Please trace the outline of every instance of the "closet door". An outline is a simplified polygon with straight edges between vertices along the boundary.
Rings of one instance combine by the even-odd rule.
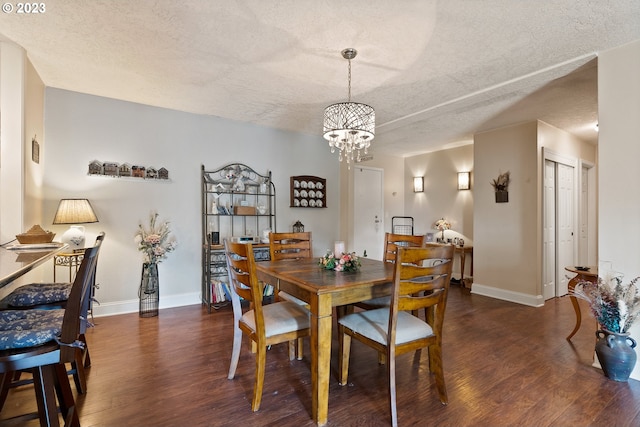
[[[543,296],[545,300],[552,298],[556,296],[556,223],[555,213],[556,209],[555,196],[555,162],[549,160],[545,160],[544,173],[543,204],[544,207],[543,212]]]
[[[576,217],[575,206],[575,168],[566,164],[556,163],[556,197],[557,203],[556,210],[557,228],[557,272],[556,276],[557,290],[557,296],[561,296],[567,294],[568,290],[568,281],[566,271],[563,267],[575,265],[575,247],[576,243],[575,238],[575,221]]]
[[[576,210],[577,203],[576,174],[576,168],[577,160],[559,155],[545,149],[544,154],[543,200],[543,296],[545,300],[553,297],[566,295],[568,291],[568,273],[564,267],[576,265],[577,244],[576,225],[578,220]]]

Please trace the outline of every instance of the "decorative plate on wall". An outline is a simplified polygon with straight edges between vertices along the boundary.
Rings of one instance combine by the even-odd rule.
[[[290,207],[324,208],[326,208],[326,179],[314,176],[292,176],[290,179]]]

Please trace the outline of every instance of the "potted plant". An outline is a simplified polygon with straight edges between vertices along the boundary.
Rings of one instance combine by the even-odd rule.
[[[606,376],[616,381],[627,381],[635,365],[637,357],[635,351],[636,341],[629,336],[629,329],[640,315],[640,297],[636,284],[640,277],[636,277],[627,284],[623,284],[621,277],[617,276],[605,282],[600,277],[596,283],[585,281],[579,282],[571,293],[576,297],[587,301],[593,315],[602,329],[596,331],[597,340],[596,347],[596,354]]]
[[[492,180],[491,185],[493,186],[495,193],[495,197],[496,203],[501,203],[508,202],[508,188],[510,181],[510,172],[509,171],[500,174],[497,179]]]

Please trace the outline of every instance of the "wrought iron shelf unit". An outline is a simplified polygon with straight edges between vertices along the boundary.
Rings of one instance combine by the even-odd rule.
[[[203,164],[201,168],[202,224],[202,301],[210,313],[212,308],[216,309],[229,303],[228,274],[224,251],[224,240],[232,238],[249,241],[259,241],[264,230],[276,231],[275,187],[271,180],[271,171],[261,175],[248,166],[240,163],[233,163],[214,170],[207,170]],[[254,243],[254,250],[256,261],[269,260],[269,245],[265,243]]]

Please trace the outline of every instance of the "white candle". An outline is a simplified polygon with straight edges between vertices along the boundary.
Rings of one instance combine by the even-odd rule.
[[[344,241],[337,241],[335,242],[334,251],[334,256],[337,257],[341,257],[342,255],[345,251],[345,246]]]

